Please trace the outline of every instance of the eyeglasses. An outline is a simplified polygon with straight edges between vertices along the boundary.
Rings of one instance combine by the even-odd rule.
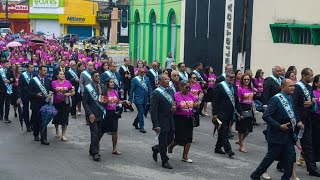
[[[245,81],[250,81],[250,79],[242,79]]]
[[[180,76],[178,75],[172,75],[175,77]]]

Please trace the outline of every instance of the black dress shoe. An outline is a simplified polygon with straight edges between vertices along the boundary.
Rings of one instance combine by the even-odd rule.
[[[34,139],[34,141],[40,141],[39,136],[35,136]]]
[[[141,134],[142,133],[146,133],[145,129],[140,129]]]
[[[138,125],[139,124],[133,124],[135,123],[131,124],[136,128],[134,129],[140,129]]]
[[[277,167],[277,169],[278,171],[283,173],[284,171],[284,169],[280,163],[281,162],[278,162]]]
[[[230,151],[228,152],[227,153],[230,158],[236,154],[232,151]]]
[[[93,160],[96,161],[100,161],[101,159],[101,155],[99,154],[95,154],[97,155],[93,155]]]
[[[17,113],[14,113],[14,117],[16,118],[17,117]]]
[[[309,174],[311,176],[320,177],[320,173],[319,170],[314,170],[316,171],[310,171]]]
[[[6,118],[4,122],[7,123],[11,123],[11,121],[7,119]]]
[[[134,112],[134,108],[133,107],[129,107],[129,110],[132,112]]]
[[[78,117],[76,115],[72,115],[72,118],[75,119]]]
[[[168,169],[172,169],[172,167],[169,163],[168,161],[167,163],[163,164],[162,163],[162,167]]]
[[[42,143],[40,144],[45,145],[50,145],[50,143],[48,141],[44,140],[40,142]]]
[[[27,127],[27,132],[31,132],[32,131],[30,127]]]
[[[157,162],[158,162],[158,155],[157,157],[158,153],[159,152],[154,151],[152,147],[153,156],[152,154],[152,156],[154,161]]]
[[[225,152],[220,148],[216,148],[215,151],[215,153],[225,155],[227,153]]]

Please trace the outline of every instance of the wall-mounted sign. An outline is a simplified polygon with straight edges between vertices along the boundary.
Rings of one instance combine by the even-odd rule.
[[[128,36],[128,10],[122,10],[121,13],[121,21],[120,25],[121,23],[120,35],[123,36]]]
[[[224,38],[223,57],[223,65],[228,64],[232,64],[233,46],[233,40],[234,22],[234,12],[235,0],[227,0],[226,2],[225,15],[225,19]],[[224,65],[223,68],[222,72],[224,72]]]
[[[95,25],[96,23],[96,16],[88,16],[72,15],[60,15],[59,18],[59,23],[62,24],[81,25]]]
[[[33,7],[42,8],[57,8],[59,5],[59,0],[33,0]]]
[[[9,4],[8,7],[8,12],[11,13],[29,13],[29,6],[27,5],[21,5],[13,4]],[[6,5],[3,4],[1,10],[1,12],[5,12],[6,10]]]
[[[100,22],[104,22],[105,23],[109,21],[110,12],[106,11],[98,11],[97,14],[97,20]]]
[[[68,18],[67,16],[67,21],[80,23],[84,23],[86,19],[87,18],[81,17],[69,16]]]

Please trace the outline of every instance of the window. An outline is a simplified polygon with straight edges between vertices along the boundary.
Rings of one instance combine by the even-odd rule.
[[[280,33],[279,36],[279,43],[292,43],[290,32],[288,28],[279,28]]]
[[[310,29],[300,29],[299,32],[299,44],[312,44],[312,40],[311,33]]]

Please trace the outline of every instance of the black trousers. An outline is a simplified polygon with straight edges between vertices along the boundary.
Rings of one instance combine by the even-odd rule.
[[[99,154],[99,151],[100,141],[103,135],[102,130],[102,125],[100,121],[96,121],[90,124],[91,143],[90,144],[89,154],[93,156]]]
[[[229,122],[231,121],[221,120],[222,122],[221,128],[218,131],[218,140],[216,144],[216,148],[218,148],[216,149],[224,147],[225,152],[228,152],[232,151],[230,143],[228,138],[229,128]]]
[[[152,150],[157,153],[161,153],[160,154],[162,162],[162,164],[166,164],[167,163],[169,159],[167,155],[167,149],[168,145],[170,145],[174,138],[174,132],[172,131],[167,132],[163,131],[161,131],[158,138],[159,142],[159,144],[152,147]]]
[[[307,169],[307,171],[312,172],[316,170],[317,170],[314,154],[313,150],[312,141],[312,128],[311,121],[309,118],[308,120],[303,122],[304,124],[304,133],[302,139],[300,140],[301,142],[301,144],[304,155],[303,154],[306,163]]]
[[[72,106],[70,110],[70,114],[73,116],[77,115],[76,114],[76,108],[78,103],[76,97],[77,96],[72,96]]]
[[[23,105],[23,110],[22,108],[23,116],[22,114],[26,127],[29,128],[30,128],[31,125],[30,120],[29,110],[30,106],[30,100],[26,98],[27,99],[22,99]]]
[[[266,155],[256,170],[251,174],[251,178],[255,180],[259,179],[260,180],[260,177],[269,167],[281,154],[285,154],[286,155],[281,158],[283,164],[284,170],[284,174],[281,179],[282,180],[290,180],[290,179],[292,175],[293,165],[295,161],[295,153],[294,144],[291,140],[287,140],[290,141],[286,144],[279,144],[269,143],[268,146],[268,151]]]
[[[32,125],[33,134],[35,137],[40,135],[41,137],[41,141],[43,141],[47,140],[47,130],[46,126],[44,129],[42,126],[42,122],[41,124],[42,120],[41,119],[40,108],[38,109],[39,108],[34,108],[32,111],[31,119]]]
[[[0,120],[2,120],[4,116],[4,119],[8,119],[9,115],[10,104],[11,98],[9,94],[5,93],[1,93],[0,96]]]

